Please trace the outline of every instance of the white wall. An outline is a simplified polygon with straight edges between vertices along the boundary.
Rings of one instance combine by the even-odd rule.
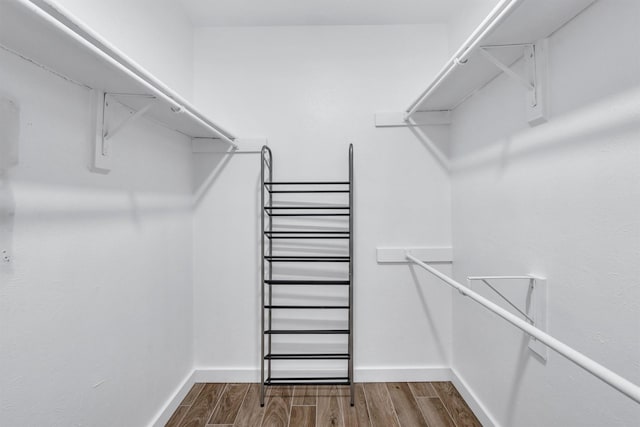
[[[21,107],[20,164],[0,176],[0,249],[7,250],[11,262],[0,261],[0,426],[46,425],[51,426],[139,426],[148,424],[192,369],[191,205],[192,159],[188,139],[143,120],[123,130],[113,142],[114,168],[108,175],[90,173],[92,121],[90,93],[6,52],[0,51],[0,96],[11,96]]]
[[[56,0],[56,2],[93,29],[99,34],[186,99],[191,101],[193,93],[193,29],[188,16],[182,6],[174,0]]]
[[[549,288],[549,333],[638,384],[640,380],[640,268],[638,262],[640,248],[640,66],[635,53],[640,47],[640,4],[632,0],[601,0],[550,38],[550,122],[532,129],[525,123],[525,96],[518,84],[502,76],[460,107],[455,113],[452,140],[456,168],[453,177],[453,235],[456,279],[463,282],[468,275],[537,274],[547,277]],[[640,406],[551,351],[545,365],[527,350],[524,335],[461,296],[454,297],[453,366],[501,426],[635,426],[640,418]],[[517,296],[512,282],[507,292]],[[481,291],[494,299],[489,291]]]
[[[450,243],[450,192],[448,172],[430,154],[427,145],[443,142],[447,137],[445,128],[432,128],[428,132],[436,141],[421,142],[409,129],[375,129],[372,115],[377,111],[401,111],[437,72],[447,55],[446,26],[371,26],[207,28],[196,30],[195,102],[208,114],[249,136],[267,135],[274,154],[276,180],[347,179],[347,151],[350,141],[355,145],[355,350],[356,380],[423,376],[426,368],[450,365],[450,294],[418,271],[414,276],[408,266],[377,266],[375,246],[431,245],[447,247]],[[197,192],[201,195],[195,214],[195,319],[196,368],[230,370],[236,377],[241,369],[253,380],[259,364],[259,154],[239,154],[219,166],[220,158],[215,155],[196,155]],[[216,175],[216,165],[223,171]]]

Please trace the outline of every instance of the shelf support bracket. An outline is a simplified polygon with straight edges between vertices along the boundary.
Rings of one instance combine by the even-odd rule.
[[[547,86],[547,51],[548,41],[545,39],[538,42],[519,45],[490,45],[481,47],[479,50],[482,56],[527,90],[527,120],[533,126],[543,123],[547,121],[547,98],[546,94]],[[512,48],[515,46],[522,46],[524,49],[523,55],[525,68],[525,75],[523,76],[515,72],[509,65],[504,63],[489,51],[492,49],[507,48]]]
[[[535,90],[535,81],[533,82],[517,73],[514,71],[507,65],[502,62],[489,51],[489,48],[495,48],[491,46],[481,47],[480,51],[483,56],[493,64],[514,80],[519,83],[523,86],[528,90]],[[531,48],[529,46],[524,50],[528,50]],[[527,53],[525,51],[525,56]],[[535,63],[535,57],[534,60]]]
[[[110,141],[125,128],[139,119],[153,106],[156,100],[155,96],[139,94],[110,94],[103,91],[93,90],[94,101],[95,127],[94,134],[95,138],[94,143],[94,152],[92,170],[101,173],[108,173],[111,169],[111,156]],[[130,115],[120,121],[114,125],[110,127],[110,112],[113,111],[112,104],[121,103],[112,96],[115,95],[119,97],[128,96],[146,99],[146,103],[136,111],[123,104],[124,107],[130,110]]]
[[[546,331],[547,327],[547,282],[545,278],[540,277],[533,275],[524,275],[522,276],[471,276],[467,278],[468,288],[471,289],[473,281],[480,281],[486,285],[524,318],[527,322],[541,330]],[[491,280],[500,280],[525,281],[528,285],[526,301],[526,307],[521,309],[489,282]],[[546,346],[531,336],[528,345],[529,349],[541,358],[546,361],[548,357],[548,350]]]
[[[502,293],[497,289],[486,279],[479,279],[500,297],[514,309],[519,313],[531,324],[535,326],[535,322],[533,318],[523,311]]]
[[[107,141],[111,139],[118,133],[128,125],[134,122],[142,116],[153,106],[154,100],[151,100],[140,109],[113,127],[111,130],[107,129],[104,130],[103,154],[105,154],[108,149]],[[107,98],[105,96],[105,107],[108,106],[107,102]]]

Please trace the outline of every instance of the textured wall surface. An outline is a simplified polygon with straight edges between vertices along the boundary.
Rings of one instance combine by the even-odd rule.
[[[401,111],[422,88],[446,58],[446,27],[432,26],[275,27],[199,29],[196,33],[196,103],[207,113],[250,135],[267,135],[274,153],[276,180],[346,179],[347,175],[347,147],[351,141],[355,147],[355,281],[355,370],[372,379],[422,375],[425,368],[447,366],[450,354],[450,291],[426,285],[432,280],[404,265],[377,265],[375,246],[448,246],[450,241],[450,195],[448,172],[429,152],[430,144],[443,144],[448,135],[445,128],[434,128],[420,140],[407,128],[375,129],[372,115],[378,111]],[[252,379],[259,364],[259,155],[242,153],[228,160],[214,182],[216,164],[221,160],[214,155],[196,155],[197,192],[204,194],[197,205],[195,220],[196,365],[203,368],[245,370]]]
[[[453,211],[454,269],[456,280],[463,281],[470,275],[540,274],[549,280],[549,325],[548,332],[632,381],[640,384],[640,264],[640,65],[635,54],[640,45],[640,5],[634,1],[601,0],[550,38],[550,122],[531,129],[525,121],[525,96],[518,84],[502,76],[457,110],[451,138],[455,164],[453,179]],[[640,416],[640,406],[553,352],[545,364],[532,355],[523,334],[468,300],[454,297],[453,365],[500,425],[525,427],[550,426],[635,426]],[[505,282],[501,289],[518,301],[524,301],[525,285]],[[478,285],[478,289],[494,300],[496,296]]]
[[[91,94],[87,89],[73,85],[13,55],[0,51],[0,96],[10,97],[20,108],[19,164],[0,174],[0,250],[6,250],[11,262],[0,261],[0,426],[139,426],[148,424],[192,369],[191,201],[192,159],[188,139],[142,119],[113,138],[114,169],[106,176],[89,172],[92,144]]]
[[[448,25],[236,27],[194,28],[175,0],[98,1],[62,0],[58,2],[214,119],[243,137],[265,136],[274,151],[276,180],[346,179],[348,143],[355,145],[355,351],[356,381],[429,380],[452,366],[496,424],[507,427],[634,426],[640,416],[639,406],[552,352],[546,364],[530,354],[524,335],[456,294],[423,271],[404,265],[378,265],[375,260],[377,246],[454,246],[454,277],[463,283],[468,275],[537,274],[547,277],[549,286],[549,332],[634,382],[640,384],[640,167],[640,4],[633,0],[600,0],[550,38],[550,121],[532,129],[526,122],[522,87],[502,75],[455,111],[453,127],[375,129],[373,113],[406,108],[497,1],[471,0]],[[13,146],[5,145],[17,129],[0,131],[0,242],[0,426],[44,425],[139,426],[149,423],[195,367],[225,381],[256,380],[259,363],[259,154],[192,154],[188,139],[141,119],[114,140],[114,169],[107,175],[90,173],[92,118],[90,93],[0,49],[1,126],[11,126],[19,115],[18,165]],[[521,304],[526,298],[518,283],[507,283],[503,291]],[[293,316],[286,323],[314,325],[314,319]],[[320,290],[317,295],[328,300],[335,296]],[[308,274],[293,268],[288,275]]]

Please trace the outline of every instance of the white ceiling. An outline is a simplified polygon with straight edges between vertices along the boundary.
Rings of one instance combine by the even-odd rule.
[[[460,4],[463,0],[175,0],[183,4],[195,26],[261,26],[290,25],[356,25],[379,24],[416,24],[448,20],[452,14],[459,10]]]

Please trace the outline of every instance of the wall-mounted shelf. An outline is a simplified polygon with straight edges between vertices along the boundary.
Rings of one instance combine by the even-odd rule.
[[[538,42],[548,37],[596,0],[502,0],[447,63],[429,86],[405,111],[406,122],[415,112],[428,111],[451,111],[500,74],[505,71],[529,88],[528,107],[537,107],[529,121],[541,121],[544,111],[544,94],[542,90],[543,69],[533,60],[525,72],[527,76],[521,77],[507,69],[526,54],[527,49],[534,50]],[[537,102],[530,100],[538,94]],[[539,75],[535,76],[537,66]],[[543,61],[542,54],[539,61]]]
[[[212,138],[234,145],[235,136],[204,116],[185,100],[155,77],[81,22],[49,0],[1,0],[0,5],[0,46],[75,82],[97,91],[115,96],[126,94],[126,105],[134,109],[150,103],[144,112],[144,116],[192,138]],[[142,95],[139,99],[128,95]]]

